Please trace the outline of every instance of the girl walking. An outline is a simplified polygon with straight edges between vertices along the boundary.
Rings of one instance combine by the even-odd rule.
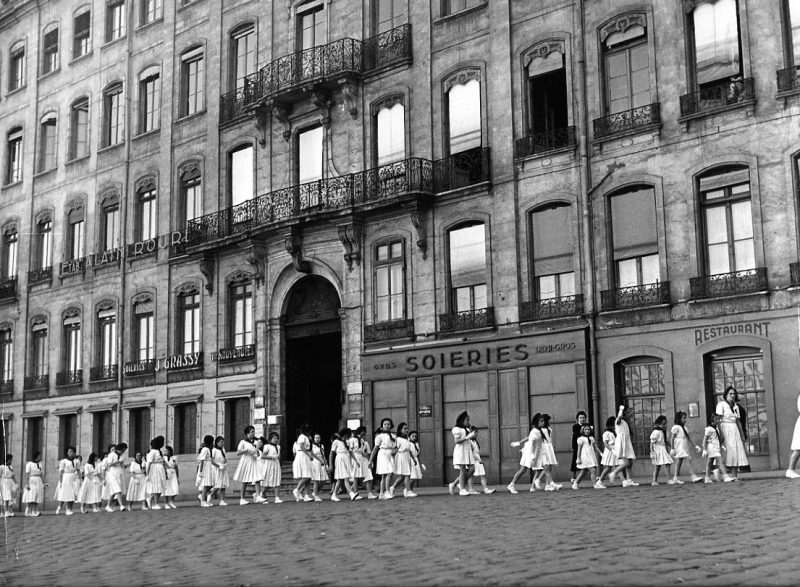
[[[311,450],[314,460],[312,463],[312,475],[311,479],[312,487],[312,500],[320,503],[322,500],[318,493],[321,486],[324,486],[324,483],[329,480],[327,459],[325,453],[325,448],[320,434],[314,434]]]
[[[126,497],[131,509],[137,502],[141,502],[141,507],[142,511],[148,510],[146,484],[146,476],[142,453],[137,451],[134,456],[134,460],[129,466],[130,476]]]
[[[2,508],[4,517],[14,517],[14,513],[12,510],[12,506],[15,499],[15,490],[16,484],[15,475],[12,464],[13,458],[13,454],[6,454],[5,459],[0,466],[0,505]]]
[[[122,462],[122,457],[129,447],[124,442],[117,445],[112,445],[108,455],[105,460],[105,483],[108,493],[106,509],[107,512],[113,512],[111,504],[115,498],[119,504],[119,511],[124,511],[126,508],[122,485],[123,487],[123,469],[126,465]]]
[[[65,458],[60,461],[59,466],[59,483],[56,494],[56,499],[59,503],[55,514],[60,513],[61,508],[65,506],[67,516],[73,515],[73,505],[76,499],[75,490],[75,481],[77,474],[74,463],[76,452],[75,448],[70,446],[66,450]]]
[[[543,422],[541,428],[542,438],[541,461],[542,469],[537,476],[539,481],[544,477],[546,480],[545,491],[555,491],[560,489],[562,485],[554,482],[552,475],[552,467],[559,464],[556,458],[552,440],[552,431],[549,425],[551,419],[549,414],[542,414],[541,418]],[[535,477],[534,483],[535,485],[537,480]]]
[[[581,430],[581,435],[577,441],[578,451],[578,455],[576,461],[576,465],[578,472],[572,485],[572,489],[577,490],[580,482],[588,469],[595,489],[606,489],[605,485],[597,478],[597,471],[598,465],[597,456],[599,452],[596,446],[591,427],[587,424],[584,424]]]
[[[685,411],[677,411],[675,415],[674,424],[671,429],[672,441],[672,455],[675,461],[673,481],[674,484],[684,484],[679,478],[682,464],[685,462],[688,466],[691,477],[691,481],[694,483],[702,481],[703,477],[695,473],[692,462],[690,447],[693,447],[696,452],[700,453],[702,449],[700,447],[693,444],[685,427],[688,417]]]
[[[225,506],[229,505],[225,502],[226,492],[230,482],[229,478],[227,457],[225,450],[225,440],[223,436],[217,436],[214,440],[211,452],[213,467],[213,490],[210,498],[219,497],[219,506]]]
[[[577,465],[577,461],[579,453],[578,446],[578,440],[582,435],[582,431],[583,425],[587,423],[588,417],[585,411],[581,410],[576,413],[575,419],[576,423],[572,427],[572,456],[570,465],[571,477],[570,484],[574,483],[576,476],[579,471]]]
[[[293,478],[297,480],[297,485],[293,491],[296,502],[314,500],[305,493],[313,474],[312,465],[317,458],[311,451],[311,441],[309,437],[311,430],[309,424],[303,424],[298,431],[297,438],[293,446],[294,459],[293,464]]]
[[[178,463],[174,456],[174,451],[172,447],[168,445],[162,449],[162,453],[166,475],[166,480],[164,488],[165,508],[177,509],[175,503],[175,499],[179,493],[179,476]]]
[[[98,513],[100,510],[102,487],[102,481],[99,473],[97,469],[97,455],[93,451],[88,457],[86,465],[84,465],[84,479],[79,494],[80,496],[78,500],[81,504],[80,509],[82,513],[86,513],[85,507],[88,505],[92,507],[93,513]]]
[[[426,467],[421,462],[419,457],[420,455],[420,446],[418,440],[419,436],[417,431],[413,431],[409,433],[409,440],[411,443],[412,454],[415,460],[415,464],[412,470],[411,479],[411,486],[412,490],[416,488],[423,477],[423,473]]]
[[[33,458],[26,464],[25,471],[25,489],[22,497],[22,501],[25,505],[25,515],[33,517],[40,515],[39,507],[43,497],[45,485],[43,482],[43,474],[40,463],[41,461],[41,452],[37,451],[33,454]]]
[[[624,478],[622,482],[622,487],[629,487],[638,486],[638,484],[630,478],[630,470],[633,461],[636,457],[631,439],[630,430],[626,417],[631,415],[632,411],[621,404],[615,419],[615,431],[616,437],[614,447],[614,456],[618,459],[619,463],[609,474],[609,479],[613,482],[616,475],[622,473]]]
[[[404,485],[404,497],[409,498],[417,497],[417,494],[412,491],[411,486],[411,476],[417,463],[416,458],[413,453],[413,445],[408,436],[408,425],[404,422],[398,425],[396,442],[397,444],[397,451],[395,455],[395,472],[396,478],[390,490],[393,495],[397,486],[402,482]]]
[[[356,471],[354,474],[356,483],[361,479],[368,493],[368,499],[375,499],[378,497],[373,492],[373,476],[370,464],[371,449],[366,437],[366,426],[358,427],[354,438],[355,442],[355,447],[353,451],[357,464]]]
[[[707,426],[704,432],[702,457],[707,458],[704,483],[712,483],[711,475],[714,466],[718,467],[719,471],[715,471],[718,480],[718,472],[721,471],[724,476],[724,482],[729,482],[735,480],[728,473],[721,454],[721,444],[719,432],[719,428],[720,418],[719,414],[715,413],[709,417]]]
[[[200,451],[197,457],[198,465],[196,480],[196,484],[200,490],[200,494],[199,498],[201,507],[211,507],[211,492],[215,483],[215,472],[216,466],[212,459],[212,448],[214,445],[214,437],[210,435],[205,435],[201,447]]]
[[[262,483],[262,487],[265,492],[270,489],[274,492],[274,503],[278,504],[283,503],[279,495],[281,480],[280,451],[279,440],[279,434],[273,431],[269,434],[268,441],[262,452],[262,459],[264,459],[264,475]],[[264,503],[269,503],[265,495]]]
[[[389,418],[383,418],[379,429],[376,434],[374,447],[370,459],[370,463],[377,475],[381,476],[379,492],[379,499],[392,499],[394,496],[391,491],[391,478],[394,473],[394,455],[396,451],[396,442],[394,434],[391,431],[394,427],[393,421]]]
[[[663,415],[659,415],[654,422],[654,428],[650,436],[650,451],[651,461],[654,466],[653,475],[651,485],[655,486],[659,485],[658,480],[659,473],[662,466],[666,466],[668,476],[669,474],[669,466],[674,462],[668,451],[666,439],[666,434],[667,418]],[[672,480],[668,480],[668,484],[672,484]]]
[[[495,493],[496,489],[488,487],[486,479],[486,473],[480,453],[480,445],[478,439],[478,430],[475,426],[471,426],[470,430],[474,435],[473,439],[470,441],[473,453],[474,467],[474,471],[472,476],[468,482],[468,490],[470,494],[479,494],[473,488],[473,480],[478,478],[481,484],[484,494],[491,494]]]
[[[470,427],[470,419],[468,414],[465,410],[457,417],[455,425],[451,431],[455,443],[453,451],[453,467],[459,471],[458,478],[449,484],[450,495],[454,494],[455,485],[460,485],[459,496],[470,496],[469,491],[467,488],[467,481],[471,478],[474,473],[474,460],[471,442],[475,435],[469,431]]]
[[[253,425],[249,425],[244,428],[243,432],[244,438],[239,442],[236,453],[240,458],[238,465],[233,477],[234,481],[239,481],[241,484],[239,505],[246,505],[250,503],[245,497],[247,486],[252,484],[257,491],[260,480],[257,463],[258,449],[254,443],[255,437],[255,429]],[[261,499],[257,492],[254,500],[256,503],[260,503]]]
[[[598,481],[601,485],[606,475],[618,466],[619,462],[614,453],[614,449],[616,437],[615,430],[615,417],[611,416],[606,420],[606,428],[602,436],[603,445],[604,449],[602,455],[600,464],[603,468],[598,478]]]
[[[510,446],[517,447],[523,445],[521,452],[520,467],[507,487],[508,491],[513,494],[517,494],[516,483],[523,474],[529,471],[541,469],[540,461],[541,459],[541,448],[543,436],[540,429],[541,423],[541,414],[537,413],[531,418],[529,435],[526,440],[512,442]],[[532,482],[530,489],[531,493],[536,488]]]
[[[162,509],[159,503],[160,496],[164,491],[166,483],[166,470],[164,464],[164,460],[161,450],[165,444],[165,438],[160,435],[151,440],[150,445],[150,449],[145,460],[146,488],[146,492],[149,497],[150,510],[158,510]]]
[[[347,445],[347,441],[351,435],[351,431],[347,428],[343,428],[339,433],[338,437],[332,443],[330,455],[330,459],[333,464],[335,481],[331,497],[331,501],[341,501],[337,495],[342,484],[343,484],[349,495],[352,502],[361,498],[352,486],[350,481],[354,466],[352,454]]]

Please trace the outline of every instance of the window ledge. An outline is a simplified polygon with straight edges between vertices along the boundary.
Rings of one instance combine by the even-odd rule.
[[[443,199],[450,199],[489,190],[492,183],[488,180],[471,185],[437,193],[435,196],[436,200]]]
[[[57,68],[51,71],[44,74],[42,74],[38,77],[38,81],[42,81],[49,77],[54,76],[58,73],[60,72],[60,67],[57,67]]]
[[[598,313],[602,315],[615,315],[633,312],[637,312],[658,309],[667,309],[672,307],[673,303],[662,303],[658,304],[650,304],[633,306],[608,310],[600,310]]]
[[[567,153],[571,153],[577,151],[577,144],[573,145],[570,145],[543,152],[513,158],[516,164],[523,164],[528,161],[539,160]]]
[[[34,174],[34,179],[40,179],[50,174],[54,174],[57,169],[57,166],[46,170],[40,171]]]
[[[99,154],[107,153],[120,148],[124,145],[124,139],[123,141],[112,145],[102,147],[96,152]]]
[[[206,110],[205,108],[197,112],[179,117],[173,124],[178,125],[185,123],[194,119],[202,116],[206,114]]]
[[[90,158],[90,153],[79,157],[76,157],[65,162],[65,166],[69,167],[89,160]]]
[[[176,12],[180,13],[181,12],[190,8],[200,3],[201,0],[190,0],[192,1],[185,3],[183,3],[177,8]]]
[[[93,55],[93,50],[89,50],[88,52],[80,56],[76,57],[74,57],[67,65],[72,66],[78,63],[87,59]]]
[[[114,39],[106,41],[103,45],[100,46],[101,50],[105,50],[118,43],[119,43],[125,39],[126,39],[127,35],[127,34]]]
[[[442,15],[434,19],[433,24],[438,25],[456,19],[460,17],[471,13],[476,12],[487,7],[488,5],[488,0],[478,5],[452,14]]]
[[[160,127],[155,129],[143,132],[136,135],[132,137],[132,141],[137,141],[141,139],[145,139],[149,137],[156,136],[160,133]]]
[[[12,90],[9,90],[6,94],[7,98],[14,95],[15,94],[20,93],[27,89],[27,84],[24,84]]]
[[[771,292],[768,290],[757,291],[731,294],[731,295],[711,297],[692,299],[687,300],[689,304],[699,304],[729,300],[738,298],[759,297],[768,296]]]
[[[449,339],[462,337],[469,334],[473,334],[494,332],[496,329],[496,325],[492,325],[490,326],[485,326],[452,330],[441,330],[437,331],[437,339]]]
[[[785,100],[794,96],[800,95],[800,87],[776,93],[775,98],[777,100]]]
[[[23,181],[24,180],[20,180],[15,182],[6,184],[1,187],[0,186],[0,190],[10,190],[17,187],[22,185]]]
[[[593,144],[598,145],[623,138],[628,137],[655,132],[660,133],[662,127],[662,123],[656,123],[628,129],[593,139]]]
[[[687,123],[691,121],[706,118],[715,115],[732,111],[754,107],[756,103],[756,99],[751,99],[724,106],[693,114],[679,117],[678,120],[681,123]]]
[[[162,15],[162,17],[146,23],[141,24],[140,26],[136,28],[135,32],[137,33],[145,31],[150,28],[154,27],[155,25],[163,23],[164,19]]]

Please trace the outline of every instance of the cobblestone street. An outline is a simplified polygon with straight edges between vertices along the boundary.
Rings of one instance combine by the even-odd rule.
[[[29,518],[19,516],[7,520],[7,543],[3,544],[0,584],[333,584],[444,584],[531,583],[544,585],[587,584],[797,584],[800,567],[795,555],[800,548],[800,483],[777,478],[727,484],[624,488],[570,490],[567,486],[559,492],[511,495],[500,489],[494,496],[452,497],[434,489],[413,500],[271,504],[202,509],[186,503],[177,510]]]

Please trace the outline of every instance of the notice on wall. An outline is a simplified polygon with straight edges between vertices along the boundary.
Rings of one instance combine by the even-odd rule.
[[[432,406],[428,405],[419,405],[418,408],[418,416],[421,417],[432,417]]]
[[[263,423],[258,423],[254,424],[256,438],[257,438],[264,435],[264,431],[265,427]]]
[[[363,390],[362,383],[360,382],[351,382],[353,383],[348,383],[347,388],[347,392],[346,390],[347,395],[355,395],[362,394]]]
[[[258,407],[254,409],[253,419],[257,421],[261,421],[265,420],[266,416],[266,412],[264,407]]]

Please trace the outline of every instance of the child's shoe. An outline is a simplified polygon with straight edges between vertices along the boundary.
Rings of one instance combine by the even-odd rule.
[[[496,492],[496,489],[492,488],[485,488],[483,491],[484,494],[492,494]]]
[[[605,489],[606,487],[602,482],[598,480],[593,484],[594,489]]]
[[[514,484],[512,483],[507,486],[507,490],[512,494],[518,494],[518,492],[516,489]]]
[[[576,490],[580,489],[577,483],[573,481],[571,484],[571,489]]]
[[[275,497],[274,502],[276,504],[284,503],[283,502],[283,500],[279,497]]]

